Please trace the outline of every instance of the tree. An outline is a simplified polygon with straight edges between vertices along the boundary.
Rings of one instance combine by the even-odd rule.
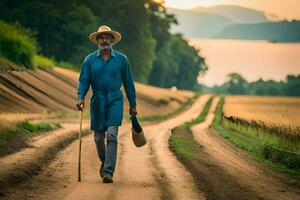
[[[171,36],[171,34],[169,31],[171,26],[177,24],[178,24],[178,22],[174,15],[166,12],[166,8],[163,5],[164,1],[162,2],[148,1],[146,5],[147,11],[150,16],[151,30],[152,34],[156,40],[156,51],[159,51],[167,43]]]
[[[227,81],[223,84],[218,86],[210,87],[202,86],[205,92],[210,92],[220,94],[241,94],[260,95],[283,96],[300,96],[300,75],[287,75],[285,81],[280,81],[268,80],[266,81],[260,78],[256,81],[248,83],[240,74],[237,73],[227,74]]]
[[[176,86],[182,89],[189,89],[194,90],[199,89],[197,78],[200,72],[204,72],[207,68],[203,58],[199,56],[199,52],[194,48],[188,45],[187,41],[179,34],[172,35],[169,31],[171,26],[178,23],[174,15],[167,13],[165,7],[163,6],[163,2],[157,3],[159,2],[150,1],[147,5],[150,16],[152,34],[156,40],[156,58],[154,62],[152,70],[149,77],[149,83],[153,85],[164,87],[169,87]]]
[[[92,9],[93,14],[99,18],[98,25],[107,24],[122,34],[122,41],[117,44],[116,48],[127,55],[129,59],[135,79],[144,83],[147,83],[149,74],[152,68],[153,62],[155,58],[155,47],[156,43],[155,39],[152,35],[151,30],[150,17],[147,11],[147,4],[150,0],[101,0],[97,1],[90,0],[84,1],[86,5]]]
[[[180,87],[178,88],[192,89],[197,85],[197,77],[200,71],[205,71],[205,67],[204,59],[199,56],[197,50],[189,46],[181,35],[172,35],[169,31],[171,25],[177,23],[177,21],[174,15],[168,14],[162,3],[158,3],[151,0],[69,0],[62,1],[56,0],[44,1],[34,0],[3,0],[0,6],[1,11],[0,16],[4,21],[13,22],[19,21],[23,26],[36,32],[37,40],[41,49],[40,53],[48,57],[53,57],[59,61],[67,61],[80,67],[85,56],[97,48],[94,44],[88,41],[88,37],[89,33],[96,31],[99,26],[104,24],[109,25],[112,29],[120,32],[123,40],[113,47],[122,52],[128,56],[129,60],[135,80],[145,83],[149,82],[166,87],[173,85]]]
[[[226,93],[235,94],[247,94],[247,85],[248,83],[240,74],[236,73],[230,73],[232,74],[228,74],[226,78],[227,79],[225,83],[224,84],[225,89]]]
[[[187,41],[184,40],[180,34],[177,34],[172,36],[165,44],[165,46],[158,51],[157,58],[155,61],[154,66],[149,78],[149,83],[155,85],[163,87],[167,87],[176,86],[180,89],[187,89],[194,90],[197,88],[198,84],[197,78],[199,74],[207,69],[203,58],[198,55],[200,53],[195,49],[188,45]]]
[[[286,95],[291,96],[300,96],[300,75],[287,75],[286,79],[286,83],[284,89]]]
[[[37,32],[37,40],[41,49],[41,53],[49,57],[54,57],[59,60],[65,60],[77,64],[81,63],[84,56],[90,51],[91,47],[87,42],[87,36],[90,30],[94,29],[97,19],[92,13],[89,8],[75,0],[67,0],[63,1],[53,0],[46,1],[30,0],[4,0],[1,4],[1,12],[0,16],[3,20],[14,23],[15,22],[19,22],[25,27]]]
[[[261,79],[258,80],[254,82],[250,83],[249,82],[248,93],[248,94],[261,95],[283,95],[284,93],[283,94],[282,82],[278,82],[271,80],[265,81]]]

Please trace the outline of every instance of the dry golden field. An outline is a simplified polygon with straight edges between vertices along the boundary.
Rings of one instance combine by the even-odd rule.
[[[27,120],[43,120],[47,118],[53,118],[53,113],[60,113],[57,111],[63,111],[66,113],[73,113],[77,112],[75,104],[77,96],[77,88],[79,73],[66,69],[55,67],[52,69],[38,69],[34,71],[29,70],[25,71],[1,72],[0,75],[0,132],[8,130],[14,127],[16,122]],[[138,107],[138,112],[140,116],[162,115],[167,113],[171,113],[180,108],[181,104],[187,101],[196,94],[192,92],[183,90],[174,90],[146,85],[136,82],[137,99]],[[86,113],[88,113],[89,107],[89,100],[92,93],[90,89],[86,99]],[[124,99],[126,102],[124,108],[124,113],[128,114],[128,104],[124,92]]]
[[[281,128],[289,132],[287,134],[300,134],[300,98],[288,97],[250,96],[234,95],[236,96],[227,96],[225,99],[225,103],[223,108],[223,112],[226,117],[232,117],[241,119],[245,120],[250,123],[254,121],[255,122],[271,128]]]
[[[137,99],[138,111],[140,116],[160,115],[172,112],[180,107],[181,103],[183,103],[187,101],[195,95],[195,93],[191,91],[181,90],[174,90],[147,85],[135,82],[136,91],[137,95]],[[67,77],[71,80],[77,85],[78,78],[80,73],[69,70],[57,67],[53,67],[53,71],[56,73],[56,77],[59,73],[65,77]],[[124,99],[126,103],[124,105],[124,112],[127,113],[128,111],[128,106],[127,99],[125,96],[124,88],[122,88],[124,95]],[[89,90],[89,95],[93,94]]]

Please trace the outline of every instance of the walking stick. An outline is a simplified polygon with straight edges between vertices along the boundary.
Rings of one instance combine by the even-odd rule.
[[[79,152],[78,167],[78,182],[81,182],[81,147],[82,139],[81,141],[82,131],[82,118],[83,112],[84,111],[80,110],[80,124],[79,139]]]

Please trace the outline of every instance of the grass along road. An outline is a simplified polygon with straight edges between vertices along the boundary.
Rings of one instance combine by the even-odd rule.
[[[192,133],[187,129],[175,130],[174,134],[188,140],[193,144],[196,157],[184,158],[180,158],[187,168],[192,174],[199,190],[203,191],[207,199],[272,199],[276,200],[289,199],[299,199],[300,193],[299,181],[289,178],[265,168],[261,166],[249,156],[247,152],[235,148],[232,144],[218,136],[217,132],[209,128],[214,118],[214,113],[219,99],[215,97],[205,121],[196,125],[191,127]]]

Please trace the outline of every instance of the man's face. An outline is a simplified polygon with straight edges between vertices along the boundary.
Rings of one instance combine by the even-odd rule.
[[[109,49],[111,47],[111,43],[113,38],[110,34],[102,34],[97,37],[98,42],[98,46],[100,50],[107,49]]]

